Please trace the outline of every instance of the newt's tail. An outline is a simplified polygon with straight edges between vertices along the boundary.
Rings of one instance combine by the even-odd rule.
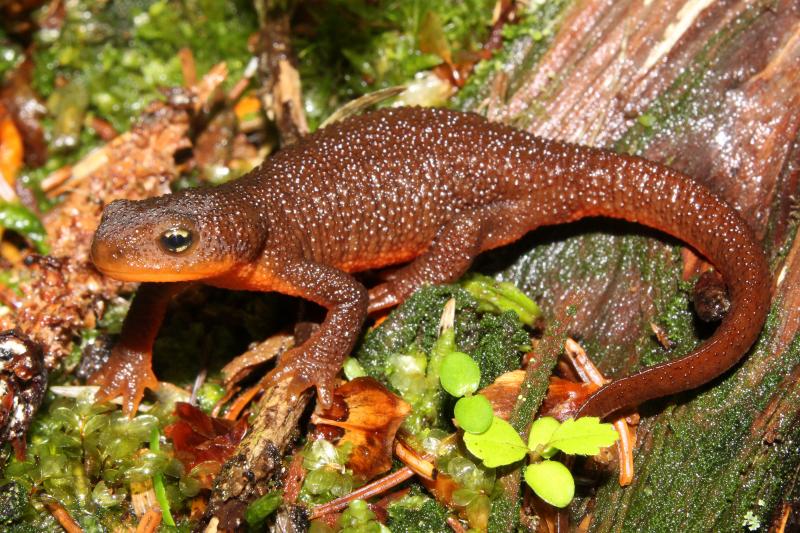
[[[770,275],[763,249],[744,220],[726,203],[693,179],[659,164],[635,157],[621,156],[600,150],[570,147],[564,156],[591,160],[591,170],[577,173],[571,178],[563,219],[574,220],[588,216],[603,216],[635,222],[660,230],[689,244],[709,260],[722,275],[728,288],[731,306],[729,311],[711,338],[697,349],[679,359],[646,368],[630,376],[613,381],[597,391],[580,408],[576,416],[606,416],[619,409],[698,387],[725,372],[742,358],[756,340],[764,323],[770,302]]]

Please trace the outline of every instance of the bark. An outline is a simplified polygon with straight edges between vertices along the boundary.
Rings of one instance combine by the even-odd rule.
[[[280,144],[284,146],[294,143],[309,132],[301,97],[301,85],[290,40],[291,31],[290,24],[294,4],[294,0],[256,0],[254,4],[259,14],[260,27],[259,36],[259,72],[263,83],[262,100],[270,118],[274,121],[280,137]]]
[[[244,524],[244,513],[248,504],[269,491],[269,480],[284,474],[282,458],[297,432],[297,426],[312,395],[309,390],[293,401],[288,401],[288,383],[284,381],[274,387],[267,389],[258,404],[258,413],[255,417],[246,437],[239,446],[236,454],[226,462],[215,484],[209,505],[204,517],[205,531],[231,531],[240,529]]]
[[[570,4],[551,2],[525,23],[544,32],[540,40],[526,35],[506,45],[493,67],[480,70],[460,99],[460,105],[544,136],[612,148],[664,162],[701,180],[737,208],[765,243],[775,279],[772,311],[760,340],[743,363],[702,390],[642,406],[635,482],[622,489],[611,474],[596,489],[586,488],[571,509],[573,523],[588,524],[592,531],[741,531],[747,517],[759,523],[762,530],[787,528],[797,491],[800,396],[800,243],[796,238],[795,197],[800,176],[800,5],[798,1],[590,1]],[[479,268],[516,282],[552,311],[570,300],[578,303],[571,329],[608,376],[622,376],[645,366],[682,355],[713,330],[695,321],[688,300],[688,281],[703,264],[672,240],[632,225],[593,220],[574,225],[537,231],[510,249],[486,257]],[[670,351],[660,348],[651,331],[651,321],[664,327],[677,346]]]

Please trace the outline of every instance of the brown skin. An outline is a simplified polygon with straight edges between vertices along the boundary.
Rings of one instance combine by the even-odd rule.
[[[315,385],[323,405],[330,402],[334,377],[353,345],[368,313],[397,305],[422,285],[453,282],[465,273],[478,253],[515,241],[538,226],[566,223],[593,215],[618,218],[656,228],[687,242],[713,263],[729,285],[730,311],[710,340],[689,355],[607,384],[586,401],[578,414],[604,417],[618,409],[700,386],[732,367],[756,341],[769,305],[770,277],[763,251],[742,219],[726,204],[692,179],[659,164],[607,151],[544,140],[475,115],[436,109],[407,108],[378,111],[331,125],[280,152],[245,177],[214,189],[197,189],[137,202],[119,201],[108,205],[93,242],[92,257],[99,270],[121,280],[152,282],[194,281],[237,290],[274,291],[306,298],[329,309],[324,323],[306,343],[286,353],[272,375],[274,381],[291,378],[294,393]],[[155,386],[149,354],[168,298],[147,283],[135,300],[109,364],[94,377],[106,397],[124,395],[126,412],[134,412],[145,387]],[[349,273],[413,260],[389,281],[368,290]]]

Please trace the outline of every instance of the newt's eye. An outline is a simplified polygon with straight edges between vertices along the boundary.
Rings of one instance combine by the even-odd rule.
[[[193,241],[193,237],[192,232],[186,229],[177,227],[178,228],[171,228],[163,232],[160,237],[161,246],[168,252],[178,254],[187,250],[191,245]]]

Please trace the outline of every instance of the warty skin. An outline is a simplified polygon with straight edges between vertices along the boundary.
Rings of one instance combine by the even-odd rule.
[[[157,383],[150,367],[150,351],[169,297],[190,281],[239,290],[275,291],[308,299],[328,309],[325,321],[309,341],[285,354],[272,374],[273,382],[289,377],[295,394],[314,385],[324,405],[330,402],[334,377],[355,341],[367,314],[399,304],[421,285],[453,282],[465,273],[478,253],[515,241],[537,227],[599,216],[622,219],[658,229],[691,245],[717,267],[728,287],[731,308],[711,339],[683,358],[648,368],[602,387],[582,405],[577,415],[606,416],[622,408],[700,386],[729,369],[746,353],[761,331],[769,305],[770,275],[762,248],[739,215],[706,188],[676,170],[636,157],[543,139],[475,115],[440,109],[398,108],[365,114],[328,126],[276,154],[246,176],[217,188],[195,189],[138,202],[118,201],[107,206],[93,243],[93,260],[100,271],[122,280],[147,282],[135,299],[109,363],[94,378],[106,397],[124,395],[126,412],[135,411],[144,389]],[[351,273],[410,261],[389,280],[368,291]],[[165,248],[176,244],[183,248],[179,253]]]

